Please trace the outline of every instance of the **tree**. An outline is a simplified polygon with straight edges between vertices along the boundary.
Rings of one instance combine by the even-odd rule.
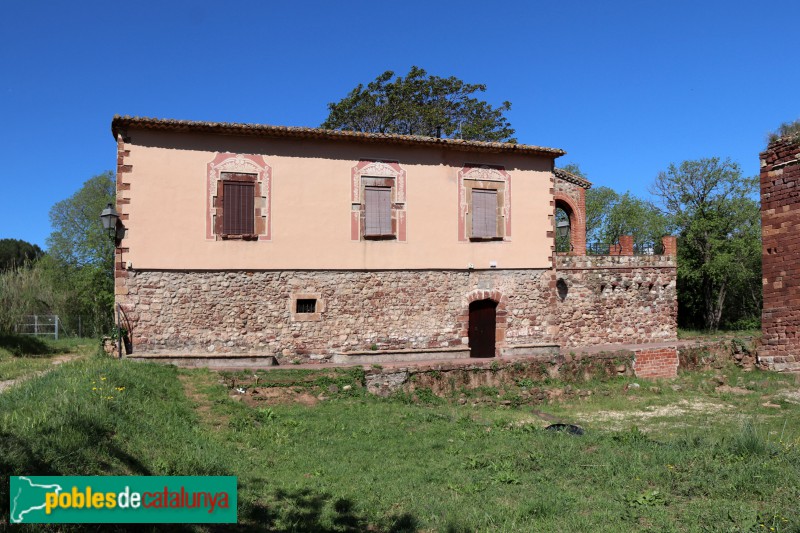
[[[585,198],[586,234],[587,242],[598,242],[609,244],[617,242],[621,235],[633,235],[635,245],[642,247],[660,242],[660,237],[667,233],[668,220],[652,202],[637,197],[628,192],[621,195],[609,187],[600,186],[587,189]],[[577,164],[572,163],[562,168],[576,175],[588,179]]]
[[[88,179],[74,195],[55,204],[50,210],[50,218],[53,231],[47,240],[49,260],[46,265],[57,287],[68,296],[69,313],[85,317],[84,328],[95,336],[111,330],[114,293],[114,243],[103,229],[99,216],[107,204],[115,202],[115,178],[110,171]]]
[[[44,253],[39,246],[19,239],[0,239],[0,272],[8,270],[16,266],[21,266],[39,259]]]
[[[606,242],[605,238],[607,222],[608,217],[613,207],[619,199],[619,194],[615,191],[608,187],[601,186],[591,188],[586,191],[585,201],[586,213],[586,234],[587,242]]]
[[[429,76],[424,69],[412,66],[406,77],[397,76],[393,81],[394,71],[386,71],[364,87],[361,83],[340,101],[328,104],[329,116],[322,124],[322,128],[366,132],[428,136],[499,142],[517,142],[513,137],[514,131],[504,114],[512,107],[507,101],[496,107],[474,97],[475,93],[486,91],[484,84],[469,84],[453,76],[445,78]]]
[[[651,246],[659,242],[661,237],[667,233],[668,222],[666,218],[652,202],[636,197],[627,191],[615,199],[608,210],[600,230],[603,242],[613,243],[618,241],[620,236],[629,235],[633,237],[634,246],[641,247]]]
[[[701,325],[706,329],[714,331],[726,320],[730,324],[734,317],[744,318],[757,316],[760,305],[761,254],[759,205],[755,198],[758,191],[758,178],[742,178],[739,166],[729,160],[721,161],[716,157],[694,161],[686,161],[677,166],[672,164],[657,176],[651,192],[661,200],[663,208],[679,232],[678,255],[678,279],[679,313],[683,325]]]

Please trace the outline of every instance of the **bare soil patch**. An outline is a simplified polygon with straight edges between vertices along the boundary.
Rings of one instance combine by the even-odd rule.
[[[307,389],[288,387],[258,387],[247,390],[243,395],[235,391],[231,392],[230,396],[250,406],[256,406],[290,404],[300,404],[308,406],[314,406],[320,401],[319,397],[313,395]]]
[[[755,392],[744,388],[734,386],[722,385],[715,388],[716,392],[721,393],[728,393],[742,395],[750,394]]]
[[[576,413],[574,418],[594,423],[602,423],[612,429],[619,429],[628,424],[644,423],[650,420],[660,418],[679,418],[693,415],[714,414],[719,414],[733,410],[734,406],[722,403],[717,403],[705,400],[688,400],[684,399],[674,404],[661,406],[646,406],[637,411],[600,411],[592,413]]]
[[[800,404],[800,390],[785,390],[787,391],[782,391],[777,394],[776,398],[784,400],[788,402],[796,404]]]

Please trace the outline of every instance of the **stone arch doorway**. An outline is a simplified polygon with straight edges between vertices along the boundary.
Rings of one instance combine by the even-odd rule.
[[[497,310],[498,303],[491,299],[475,300],[469,304],[469,319],[468,334],[470,350],[470,357],[475,358],[490,358],[495,356],[496,342]]]
[[[586,251],[586,233],[584,216],[581,210],[574,204],[573,200],[563,194],[557,193],[554,198],[555,200],[554,218],[556,242],[556,252],[567,253],[574,255],[585,255]],[[559,237],[559,224],[561,224],[562,234],[566,224],[567,235]]]

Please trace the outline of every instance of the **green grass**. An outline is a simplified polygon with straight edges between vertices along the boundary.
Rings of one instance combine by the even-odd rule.
[[[761,328],[754,329],[732,330],[719,330],[712,332],[702,330],[679,328],[677,335],[678,339],[684,340],[697,339],[707,340],[749,337],[750,338],[761,338]]]
[[[684,374],[674,381],[654,384],[629,378],[569,385],[593,393],[543,405],[527,404],[515,387],[484,388],[461,405],[455,398],[436,398],[427,390],[383,400],[365,394],[356,371],[314,373],[300,369],[259,373],[259,388],[267,383],[293,394],[327,395],[330,399],[311,406],[242,400],[231,388],[233,377],[251,393],[255,383],[252,373],[226,374],[123,361],[97,356],[61,365],[57,370],[0,394],[0,472],[11,474],[68,474],[238,475],[240,528],[279,531],[771,531],[797,531],[800,526],[800,406],[781,398],[797,389],[792,377],[727,368],[720,372]],[[584,426],[583,438],[547,431],[535,410]],[[640,415],[683,402],[731,407],[653,417]],[[748,395],[717,391],[719,373],[727,384],[751,391]],[[8,481],[0,480],[0,513],[7,519]],[[503,406],[498,403],[513,396],[518,406]],[[545,386],[554,390],[567,385],[552,380]],[[82,530],[81,526],[61,527],[57,530]]]
[[[44,340],[33,336],[8,334],[0,334],[0,381],[9,380],[51,368],[55,356],[71,353],[78,355],[84,355],[95,352],[98,348],[98,343],[95,339],[73,338],[54,340]]]

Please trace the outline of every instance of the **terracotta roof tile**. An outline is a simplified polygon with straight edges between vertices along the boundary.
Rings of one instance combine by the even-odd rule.
[[[312,139],[425,146],[440,146],[452,149],[485,152],[498,152],[543,155],[555,158],[564,155],[565,151],[560,149],[521,144],[450,139],[421,136],[356,132],[303,127],[292,127],[255,124],[210,122],[123,116],[115,115],[112,121],[112,134],[116,137],[118,132],[130,129],[142,129],[244,136],[279,137],[301,139]]]
[[[576,175],[565,170],[558,168],[554,168],[554,175],[559,178],[563,180],[568,182],[573,183],[585,189],[591,189],[592,183],[582,177]]]

